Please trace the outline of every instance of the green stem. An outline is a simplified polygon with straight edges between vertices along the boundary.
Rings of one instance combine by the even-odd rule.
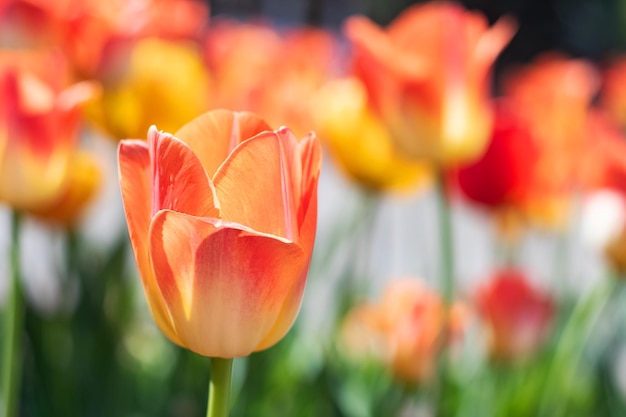
[[[20,277],[19,262],[19,231],[20,217],[19,213],[14,212],[12,219],[10,258],[10,284],[4,319],[4,343],[2,363],[2,407],[4,417],[12,417],[16,415],[19,393],[21,366],[21,349],[23,310],[23,297]]]
[[[450,414],[448,408],[450,408],[448,383],[449,359],[447,346],[449,337],[450,309],[453,303],[454,294],[455,290],[453,240],[451,210],[450,202],[446,193],[445,180],[445,171],[440,169],[437,180],[437,194],[439,225],[440,257],[440,284],[445,306],[440,343],[440,355],[438,361],[438,377],[435,385],[437,401],[437,416]]]
[[[437,194],[439,222],[440,256],[440,276],[444,301],[448,307],[452,305],[455,290],[454,271],[453,237],[452,232],[452,223],[450,202],[447,195],[445,187],[445,173],[443,169],[439,171],[437,186]]]
[[[229,410],[229,403],[231,384],[232,364],[234,359],[230,358],[211,358],[211,377],[209,389],[209,395],[207,417],[227,417]]]
[[[565,323],[556,345],[554,355],[547,371],[545,382],[546,389],[544,391],[537,416],[547,416],[554,417],[567,415],[566,404],[555,399],[559,389],[568,389],[562,385],[575,380],[577,372],[581,363],[584,352],[600,317],[616,288],[616,280],[608,279],[601,283],[585,298],[579,300]]]

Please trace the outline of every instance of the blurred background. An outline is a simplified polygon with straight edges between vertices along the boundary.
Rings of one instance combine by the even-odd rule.
[[[314,129],[325,147],[319,190],[318,232],[307,287],[298,319],[286,337],[274,347],[234,361],[232,416],[618,416],[626,414],[626,317],[623,282],[626,265],[626,86],[626,3],[621,0],[519,0],[447,2],[367,1],[197,1],[189,0],[78,1],[0,0],[0,70],[3,75],[0,123],[0,305],[8,312],[12,262],[16,253],[24,296],[19,416],[204,416],[210,371],[209,360],[172,344],[157,328],[148,310],[130,244],[118,183],[117,148],[120,139],[144,139],[150,124],[171,133],[212,107],[258,112],[272,127],[289,126],[299,138]],[[448,79],[435,74],[458,73],[472,103],[465,108],[473,124],[486,120],[484,139],[466,139],[448,146],[444,134],[435,134],[417,157],[395,141],[398,135],[393,103],[422,112],[409,120],[445,118],[428,106],[449,99]],[[404,28],[408,41],[387,57],[416,54],[432,69],[415,89],[377,60],[382,54],[347,20],[356,15],[366,16],[383,32],[409,11],[417,17]],[[494,55],[482,68],[472,64],[484,36]],[[25,88],[12,90],[12,80],[24,80]],[[452,264],[453,287],[443,277]],[[448,216],[449,242],[440,220]],[[42,96],[56,103],[42,111]],[[21,213],[18,231],[13,228],[16,211]],[[419,126],[409,135],[421,141]],[[488,107],[488,116],[471,111]]]

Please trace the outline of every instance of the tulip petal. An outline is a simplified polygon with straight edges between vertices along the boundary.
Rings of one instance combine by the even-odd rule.
[[[321,167],[322,150],[319,142],[313,133],[311,133],[299,142],[302,171],[302,183],[300,187],[301,193],[299,199],[298,218],[300,245],[304,248],[305,252],[310,254],[312,252],[316,229],[317,219],[317,190],[319,175]]]
[[[172,323],[163,303],[153,272],[150,260],[148,239],[151,217],[151,203],[152,199],[151,182],[151,166],[148,145],[145,141],[135,140],[125,140],[120,142],[118,150],[119,174],[121,190],[129,232],[131,242],[142,281],[147,301],[156,323],[166,336],[177,344],[181,344],[174,331]]]
[[[302,190],[302,162],[298,142],[287,128],[279,131],[262,133],[250,139],[235,149],[219,169],[214,178],[217,195],[221,205],[222,219],[241,224],[260,232],[270,234],[292,240],[298,236],[298,211]]]
[[[239,225],[212,218],[199,218],[163,209],[154,217],[150,232],[150,248],[155,273],[159,287],[175,324],[176,332],[184,346],[199,354],[214,357],[236,357],[248,355],[259,348],[261,342],[279,319],[281,329],[285,328],[283,322],[292,323],[300,303],[307,272],[308,258],[298,245],[276,237],[257,233]]]
[[[213,184],[204,170],[199,160],[190,148],[182,142],[168,134],[159,132],[153,125],[149,130],[148,137],[152,170],[152,215],[163,208],[202,217],[219,217],[219,203],[215,195]]]
[[[175,136],[187,144],[199,158],[208,176],[213,177],[218,168],[236,146],[243,141],[254,136],[263,131],[268,131],[272,130],[263,120],[251,113],[243,112],[233,112],[225,110],[215,110],[206,113],[190,122],[177,131]]]
[[[481,74],[488,73],[489,69],[493,64],[498,56],[511,40],[517,31],[517,22],[511,17],[505,16],[500,19],[480,37],[475,49],[474,54],[476,64],[476,74]]]

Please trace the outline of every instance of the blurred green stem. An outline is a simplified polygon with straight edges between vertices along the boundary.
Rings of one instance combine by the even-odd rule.
[[[454,279],[454,262],[453,245],[452,222],[450,202],[446,193],[445,178],[445,171],[441,168],[438,173],[437,184],[437,198],[438,204],[440,251],[440,277],[442,286],[442,290],[445,303],[448,307],[452,305],[455,284]]]
[[[453,301],[455,288],[454,275],[454,264],[453,241],[451,209],[450,202],[446,190],[446,180],[444,168],[440,168],[438,173],[437,182],[437,194],[439,225],[440,257],[440,283],[445,306],[440,343],[440,355],[438,363],[437,394],[437,415],[446,415],[449,402],[448,375],[449,361],[447,345],[449,337],[450,325],[450,311]]]
[[[21,347],[23,312],[23,296],[21,284],[19,265],[19,239],[20,213],[14,212],[12,217],[10,259],[10,284],[5,312],[4,333],[4,342],[2,362],[2,403],[3,411],[2,416],[9,417],[16,415],[19,393],[21,366]]]
[[[211,358],[211,377],[209,389],[209,395],[207,417],[227,417],[229,412],[229,403],[231,384],[232,364],[234,359],[230,358]]]
[[[585,297],[579,300],[568,318],[558,339],[553,358],[547,373],[543,395],[539,410],[538,416],[557,417],[567,415],[566,404],[559,404],[556,410],[551,403],[556,397],[555,392],[559,389],[564,389],[563,382],[574,381],[588,343],[601,315],[617,286],[617,279],[606,279]]]

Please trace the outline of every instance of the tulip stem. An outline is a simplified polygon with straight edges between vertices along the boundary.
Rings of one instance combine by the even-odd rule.
[[[436,383],[437,411],[437,415],[447,415],[446,406],[449,400],[448,378],[449,366],[448,362],[449,360],[447,346],[449,341],[450,323],[450,313],[453,301],[455,288],[454,275],[454,258],[453,245],[452,222],[450,202],[446,192],[445,179],[445,171],[440,167],[437,178],[437,199],[438,205],[440,253],[439,255],[440,261],[440,283],[445,306],[440,339],[440,353],[438,361],[438,378]]]
[[[20,385],[22,325],[23,317],[23,296],[21,284],[19,265],[19,236],[20,214],[14,211],[12,218],[10,261],[10,284],[4,316],[4,341],[2,361],[2,398],[2,412],[1,417],[12,417],[16,415]]]
[[[437,195],[439,223],[440,259],[440,276],[444,300],[447,307],[451,306],[453,301],[455,284],[454,279],[454,258],[453,245],[452,222],[450,202],[446,193],[445,180],[445,173],[442,168],[439,172],[437,180]]]
[[[211,358],[211,376],[209,388],[209,393],[207,417],[227,417],[229,412],[229,402],[231,386],[231,379],[233,358]]]

